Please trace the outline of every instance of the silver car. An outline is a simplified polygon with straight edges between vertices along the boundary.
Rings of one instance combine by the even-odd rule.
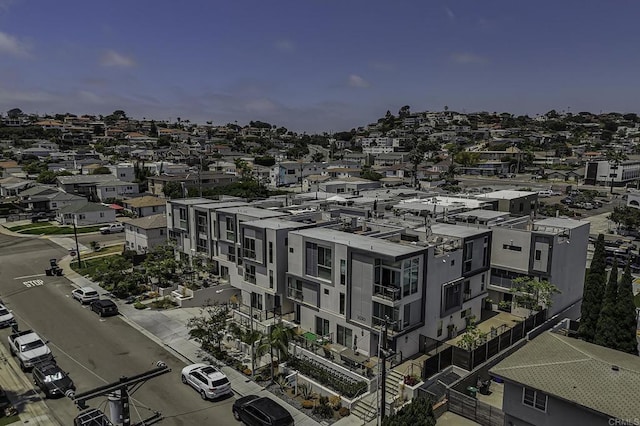
[[[203,400],[214,399],[227,394],[232,393],[231,385],[227,377],[218,369],[210,365],[202,363],[196,363],[183,368],[181,374],[181,379],[183,383],[192,386],[200,395]]]

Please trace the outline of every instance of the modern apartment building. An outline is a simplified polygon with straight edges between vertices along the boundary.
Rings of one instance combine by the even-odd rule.
[[[553,303],[547,315],[554,315],[582,298],[585,272],[590,222],[563,218],[550,218],[532,221],[527,216],[503,221],[491,227],[493,232],[491,266],[491,278],[489,284],[489,296],[495,303],[504,302],[511,303],[513,298],[511,290],[515,278],[527,276],[550,281],[562,292],[553,297]]]

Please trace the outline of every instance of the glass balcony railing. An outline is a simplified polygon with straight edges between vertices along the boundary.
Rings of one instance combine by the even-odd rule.
[[[373,295],[390,300],[394,301],[398,300],[402,297],[401,294],[401,289],[396,287],[390,286],[386,286],[378,284],[374,284]]]

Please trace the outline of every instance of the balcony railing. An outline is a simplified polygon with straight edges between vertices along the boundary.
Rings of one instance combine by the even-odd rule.
[[[401,299],[401,289],[396,287],[377,284],[374,285],[374,290],[373,294],[380,297],[394,301]]]
[[[389,318],[388,321],[389,326],[388,330],[393,332],[397,332],[401,331],[401,326],[399,321],[398,318]],[[385,319],[374,316],[372,316],[372,325],[375,327],[379,327],[384,325],[385,323]]]
[[[256,259],[256,254],[255,250],[244,249],[243,252],[243,257],[249,259]]]
[[[287,290],[287,296],[292,299],[302,302],[304,301],[303,294],[302,290],[298,289],[294,287],[288,287]]]
[[[252,284],[256,284],[256,276],[245,273],[244,278],[245,281],[250,283]]]
[[[495,276],[492,275],[490,279],[490,284],[496,286],[506,288],[504,289],[509,289],[513,287],[513,280],[508,278],[504,278]]]

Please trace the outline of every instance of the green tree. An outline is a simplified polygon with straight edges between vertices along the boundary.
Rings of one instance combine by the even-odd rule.
[[[91,175],[104,175],[111,174],[111,172],[108,167],[100,166],[102,167],[98,167],[92,171]]]
[[[264,336],[260,331],[249,329],[244,329],[234,323],[229,323],[229,329],[232,334],[242,342],[250,346],[251,353],[250,356],[252,365],[251,366],[251,371],[253,375],[255,372],[255,365],[256,357],[260,357],[266,353],[267,348],[263,345],[259,346],[259,350],[256,349],[256,345],[263,340]]]
[[[617,333],[616,340],[618,350],[636,355],[638,355],[637,326],[636,311],[633,292],[633,278],[630,271],[629,263],[627,263],[622,277],[618,285],[616,313],[616,329]]]
[[[180,198],[184,197],[181,183],[177,181],[169,181],[164,184],[163,188],[163,192],[166,197],[173,199]]]
[[[513,280],[513,286],[510,290],[514,297],[516,305],[532,311],[538,311],[544,308],[550,308],[553,304],[553,296],[561,291],[553,284],[546,280],[542,280],[531,277],[520,277]]]
[[[313,162],[320,162],[324,161],[325,157],[325,155],[323,152],[317,151],[319,152],[316,152],[312,155],[311,160]]]
[[[269,352],[271,361],[271,380],[274,381],[274,350],[277,354],[278,362],[288,359],[288,349],[289,343],[293,338],[293,330],[287,327],[281,322],[276,324],[270,328],[270,333],[262,339],[257,350],[258,353],[264,353]]]
[[[583,298],[581,308],[581,316],[578,330],[578,334],[584,341],[593,342],[596,331],[597,324],[601,309],[604,292],[604,287],[606,275],[606,254],[603,234],[600,233],[594,245],[594,252],[591,263],[586,275],[583,293]]]
[[[169,244],[163,244],[156,247],[149,252],[142,264],[149,278],[155,278],[158,282],[158,286],[163,288],[170,286],[169,281],[175,277],[180,264],[176,259],[173,247]]]
[[[208,306],[200,311],[200,315],[189,319],[186,326],[189,330],[189,336],[199,343],[204,351],[211,351],[216,345],[219,351],[226,326],[226,322],[228,317],[228,310],[226,305],[216,305],[212,306]]]
[[[454,161],[464,167],[472,167],[474,166],[479,162],[480,154],[476,152],[465,151],[461,151],[454,156]]]
[[[409,425],[414,426],[436,426],[436,419],[433,410],[433,404],[429,398],[417,397],[412,400],[410,404],[406,405],[395,414],[390,416],[385,417],[382,421],[382,426],[405,426]]]
[[[615,260],[613,266],[610,272],[601,311],[598,318],[594,340],[595,344],[607,347],[614,349],[618,349],[617,341],[616,337],[618,324],[616,323],[617,319],[617,310],[616,306],[617,300],[618,281],[617,264]]]

